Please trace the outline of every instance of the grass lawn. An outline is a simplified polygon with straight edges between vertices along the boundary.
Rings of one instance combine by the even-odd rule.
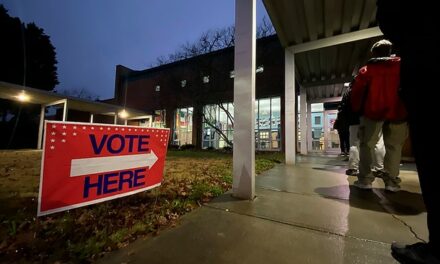
[[[155,189],[130,196],[102,203],[38,218],[36,216],[41,157],[41,151],[0,151],[0,260],[8,262],[54,261],[91,262],[102,254],[125,246],[139,237],[158,234],[162,230],[176,225],[182,215],[202,205],[231,188],[232,180],[232,154],[208,151],[168,151],[163,182],[161,186]],[[262,153],[256,155],[256,170],[257,174],[269,169],[284,159],[281,153]]]

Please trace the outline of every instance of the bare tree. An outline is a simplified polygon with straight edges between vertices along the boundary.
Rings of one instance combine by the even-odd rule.
[[[180,46],[178,50],[171,54],[167,57],[161,56],[156,59],[155,67],[170,63],[195,57],[200,57],[192,62],[191,67],[198,79],[193,81],[198,85],[189,85],[185,88],[185,92],[189,92],[194,101],[194,106],[201,105],[206,102],[205,96],[219,88],[220,84],[213,82],[202,80],[207,76],[219,76],[222,72],[224,75],[225,69],[220,65],[210,56],[200,56],[206,54],[219,50],[235,46],[235,26],[231,26],[214,30],[209,30],[205,32],[193,43],[188,42]],[[217,123],[216,118],[211,115],[206,115],[202,110],[203,123],[214,129],[227,145],[232,147],[232,142]],[[265,16],[257,28],[257,38],[261,38],[274,35],[275,31],[272,25]],[[229,111],[223,102],[215,102],[219,109],[225,112],[230,123],[233,128],[234,120],[233,116]],[[173,82],[178,83],[177,75]],[[203,89],[199,88],[203,85]]]
[[[153,66],[158,66],[190,58],[222,49],[234,46],[235,42],[235,26],[229,26],[227,27],[214,30],[209,30],[201,34],[201,35],[195,42],[191,43],[188,42],[180,46],[178,50],[171,54],[167,57],[163,56],[158,57]],[[257,38],[261,38],[274,35],[275,31],[270,21],[265,17],[263,17],[262,21],[257,27]]]
[[[58,91],[57,92],[57,93],[62,94],[68,96],[80,98],[89,100],[93,100],[95,101],[99,100],[99,96],[97,95],[85,88],[75,88],[73,89],[66,89]]]
[[[276,34],[275,30],[272,24],[267,18],[265,15],[262,20],[258,26],[257,27],[257,38],[260,38],[270,36]]]

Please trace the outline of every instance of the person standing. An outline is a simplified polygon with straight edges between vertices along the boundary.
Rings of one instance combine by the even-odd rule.
[[[338,110],[337,117],[333,126],[333,128],[337,130],[338,132],[339,139],[340,143],[341,155],[348,156],[349,154],[349,150],[350,146],[349,141],[350,136],[349,133],[349,125],[347,117],[347,113],[345,113],[339,105]]]
[[[358,113],[353,112],[350,101],[352,88],[354,82],[354,78],[349,84],[347,88],[343,94],[342,99],[340,105],[343,113],[345,113],[349,127],[349,151],[348,168],[345,173],[349,176],[358,176],[359,172],[359,143],[360,145],[358,134],[360,122],[360,117]],[[380,133],[380,137],[374,148],[374,152],[372,168],[373,175],[376,177],[381,177],[384,173],[384,169],[383,160],[384,162],[385,148],[382,133]]]
[[[427,212],[427,224],[429,232],[429,242],[409,245],[393,243],[391,247],[393,257],[402,262],[409,263],[440,263],[440,224],[439,209],[440,193],[437,189],[438,183],[438,157],[432,154],[432,150],[440,149],[440,142],[427,135],[432,129],[432,123],[427,120],[429,115],[435,113],[439,97],[437,76],[440,76],[440,68],[437,64],[440,60],[437,37],[440,26],[440,21],[438,17],[438,9],[436,1],[423,1],[419,2],[394,0],[377,0],[377,20],[384,35],[394,43],[400,51],[401,61],[401,94],[408,112],[408,120],[410,131],[410,135],[422,193]]]
[[[400,86],[400,58],[391,56],[392,43],[386,40],[381,40],[372,45],[371,51],[373,56],[366,65],[359,70],[359,73],[356,77],[352,90],[351,100],[353,111],[361,114],[359,130],[360,150],[360,160],[358,180],[353,183],[356,187],[364,189],[372,189],[372,183],[375,178],[371,169],[375,147],[382,133],[385,146],[384,169],[385,173],[382,176],[386,190],[395,192],[400,190],[399,168],[400,164],[402,147],[407,135],[406,111],[402,101],[398,94]]]

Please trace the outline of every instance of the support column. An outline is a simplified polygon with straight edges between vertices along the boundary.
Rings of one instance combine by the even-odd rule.
[[[307,97],[306,88],[302,87],[300,89],[300,119],[301,139],[301,144],[300,153],[303,155],[307,155],[308,151],[307,150],[308,143],[307,141],[309,132],[308,131],[309,125],[308,127],[307,120],[308,113],[307,110]]]
[[[307,103],[307,123],[308,131],[307,135],[308,145],[308,151],[312,151],[312,118],[311,107],[311,103]]]
[[[90,123],[93,123],[94,121],[94,114],[90,114]]]
[[[114,123],[116,126],[117,122],[117,114],[118,116],[117,112],[115,112],[114,119]]]
[[[256,58],[256,0],[236,0],[235,27],[235,49],[234,68],[235,72],[234,85],[234,133],[233,156],[233,196],[244,199],[253,199],[255,195],[255,135],[254,131],[255,121],[255,80]]]
[[[65,122],[67,120],[68,102],[69,101],[65,100],[63,106],[64,104],[63,111],[63,117],[62,121]]]
[[[192,139],[192,144],[195,145],[196,149],[202,149],[203,139],[202,137],[203,133],[203,107],[197,104],[195,104],[193,110],[193,118]]]
[[[40,118],[39,127],[38,136],[38,140],[37,147],[38,149],[42,149],[42,144],[43,130],[44,126],[45,112],[45,105],[41,105]]]
[[[290,49],[285,49],[285,143],[285,152],[286,164],[290,165],[294,165],[296,161],[296,143],[297,139],[295,135],[296,125],[295,106],[295,68],[294,53],[289,50]]]

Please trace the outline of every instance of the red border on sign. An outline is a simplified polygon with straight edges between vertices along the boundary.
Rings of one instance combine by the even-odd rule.
[[[45,121],[44,126],[45,130],[43,142],[37,215],[41,216],[128,196],[160,186],[163,178],[163,171],[170,133],[170,128],[157,128],[106,124],[53,121]],[[114,187],[119,186],[119,190],[111,189],[115,194],[94,194],[87,198],[82,197],[83,190],[77,187],[85,186],[85,176],[93,183],[100,182]],[[126,164],[125,159],[139,156],[156,158],[152,164],[138,167],[134,166],[124,170],[118,167],[117,159],[123,158],[124,162],[118,165],[124,166],[131,166]],[[112,152],[112,141],[105,144],[105,140],[116,134],[120,138],[130,138],[130,146],[116,154]],[[141,176],[145,181],[146,186],[141,186],[135,188],[123,174],[130,175],[129,179],[133,179],[133,173],[129,170],[142,171],[146,174]],[[94,171],[96,166],[95,161],[90,168],[81,164],[86,164],[88,160],[106,160],[111,168],[107,171]],[[93,148],[90,147],[91,135],[96,139]],[[148,138],[148,143],[141,141],[141,137]],[[116,183],[118,172],[120,184]],[[133,143],[138,136],[138,145]],[[149,148],[148,153],[141,146]],[[133,151],[137,147],[142,152]],[[74,160],[80,164],[75,167]],[[100,153],[96,154],[96,149],[100,149]],[[66,145],[67,150],[60,150]],[[73,138],[71,134],[79,136]],[[77,135],[73,129],[77,129]],[[81,131],[89,129],[89,132]],[[122,146],[122,142],[117,146]],[[110,152],[104,148],[109,148]],[[75,168],[78,172],[74,173]],[[109,180],[111,176],[113,181]]]

